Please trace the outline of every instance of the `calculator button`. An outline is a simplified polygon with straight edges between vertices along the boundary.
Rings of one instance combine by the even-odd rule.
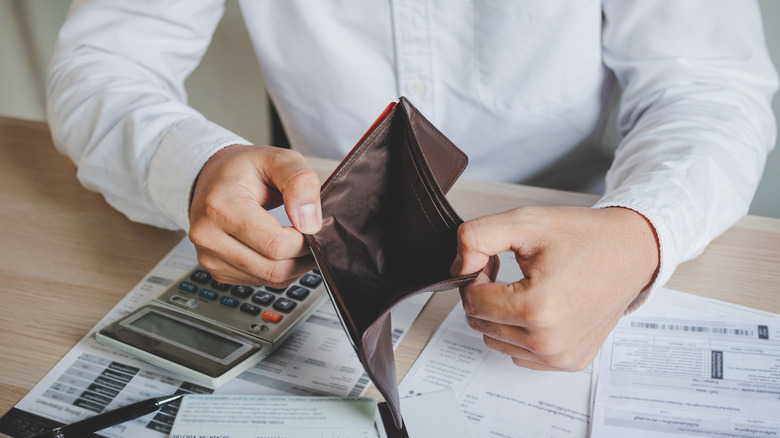
[[[308,289],[298,286],[293,286],[287,291],[286,295],[290,298],[300,301],[304,299],[308,296],[310,292]]]
[[[275,297],[272,293],[261,291],[255,294],[252,298],[252,301],[261,305],[268,305],[274,301]]]
[[[320,275],[320,269],[317,267],[316,267],[312,269],[312,272],[315,274]]]
[[[322,279],[319,275],[309,273],[305,275],[300,279],[300,284],[311,288],[315,288],[321,283]]]
[[[248,286],[233,286],[231,290],[232,294],[241,298],[246,298],[254,292],[254,289]]]
[[[283,315],[279,314],[279,313],[268,310],[264,310],[260,316],[262,319],[267,321],[276,323],[282,320],[283,316]]]
[[[219,299],[219,303],[226,306],[233,308],[238,306],[237,305],[239,304],[239,300],[235,298],[228,296],[223,296]]]
[[[286,287],[282,288],[275,288],[267,286],[265,286],[265,289],[275,293],[281,293],[285,291],[286,289]]]
[[[198,287],[195,285],[191,283],[184,281],[179,284],[178,289],[184,292],[189,293],[194,293],[198,291]]]
[[[222,283],[215,280],[210,281],[211,288],[212,287],[215,289],[220,291],[224,291],[228,290],[231,286],[230,284]]]
[[[285,313],[292,311],[296,307],[296,303],[294,301],[284,298],[279,298],[273,305],[273,309]]]
[[[170,298],[171,301],[180,305],[185,306],[191,308],[195,308],[199,305],[196,299],[188,299],[178,295],[175,295]]]
[[[211,290],[207,289],[204,289],[200,290],[199,295],[200,297],[209,300],[215,300],[219,295],[215,292]]]
[[[260,307],[247,303],[245,303],[240,306],[240,311],[248,313],[253,315],[257,315],[260,313],[261,309]]]
[[[190,279],[193,281],[204,284],[208,283],[212,278],[210,274],[204,270],[196,270],[190,275]]]

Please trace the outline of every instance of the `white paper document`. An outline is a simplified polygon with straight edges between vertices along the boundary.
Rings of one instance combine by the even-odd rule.
[[[680,318],[681,312],[659,316],[649,312],[630,316],[621,321],[602,347],[594,401],[592,436],[637,437],[768,437],[780,435],[780,325],[775,317],[763,321],[754,319],[694,319]]]
[[[93,337],[96,330],[126,315],[162,292],[166,286],[186,273],[196,262],[194,247],[184,239],[89,332],[15,407],[10,414],[15,415],[31,414],[62,423],[70,423],[144,399],[181,392],[196,393],[237,394],[359,396],[370,383],[328,299],[272,355],[216,390],[185,381],[177,375],[97,343]],[[168,407],[156,413],[101,431],[100,435],[108,437],[160,438],[169,435],[176,409]],[[422,294],[403,301],[392,312],[393,344],[397,345],[424,306],[431,294]]]
[[[508,356],[486,348],[481,335],[468,327],[461,305],[457,305],[438,329],[400,385],[401,405],[410,397],[452,389],[473,437],[599,437],[770,437],[780,435],[780,315],[662,288],[642,310],[623,318],[603,346],[600,355],[591,367],[575,373],[533,371],[515,366]],[[6,417],[21,423],[34,416],[67,424],[144,399],[181,392],[192,394],[285,396],[291,403],[295,396],[360,396],[370,383],[329,301],[322,304],[275,353],[216,390],[191,383],[172,373],[95,342],[95,331],[122,317],[153,298],[196,263],[194,248],[185,238],[30,391]],[[169,406],[152,414],[99,432],[106,437],[162,438],[170,434],[177,408]],[[392,312],[393,344],[397,346],[431,295],[421,294],[402,301]],[[325,432],[283,435],[280,429],[264,429],[251,437],[296,437],[300,436],[377,437],[371,414],[371,434],[365,435],[362,428],[340,428],[339,423],[315,423],[320,414],[308,418]],[[406,402],[423,422],[432,415],[441,415],[444,402],[416,400]],[[511,252],[502,254],[498,281],[511,282],[523,277]],[[212,436],[239,438],[226,428],[219,431],[181,432],[182,436]],[[187,396],[198,409],[217,409],[200,398]],[[273,426],[274,415],[266,415],[254,425]],[[199,421],[193,415],[182,423],[193,427]],[[357,408],[352,414],[363,415],[366,408]],[[240,423],[235,431],[252,426]],[[231,414],[230,419],[246,421]]]
[[[472,438],[469,428],[455,395],[450,389],[412,397],[405,398],[401,405],[401,410],[404,421],[404,426],[410,438]],[[380,436],[387,437],[380,428]],[[385,427],[394,428],[391,424]]]
[[[402,397],[452,388],[456,394],[474,437],[502,437],[506,438],[539,437],[585,437],[588,429],[591,368],[576,373],[534,371],[516,366],[509,357],[486,347],[480,334],[468,327],[462,306],[457,305],[442,324],[401,383],[400,392]],[[502,253],[498,281],[510,282],[522,278],[512,253]]]
[[[574,373],[534,371],[516,366],[506,355],[489,349],[485,346],[481,335],[468,328],[462,307],[457,306],[446,319],[401,383],[400,394],[404,397],[451,388],[456,394],[474,437],[503,437],[507,438],[536,437],[585,437],[588,429],[590,384],[591,380],[590,368]]]
[[[516,367],[506,355],[487,349],[480,335],[468,327],[462,307],[456,306],[430,341],[401,384],[401,397],[449,388],[455,391],[474,437],[653,437],[668,436],[763,437],[780,436],[780,315],[669,289],[661,289],[654,295],[653,300],[636,313],[622,319],[590,368],[578,373],[538,372]],[[521,277],[512,255],[503,253],[498,281],[511,282]]]
[[[366,438],[378,436],[375,428],[376,400],[372,398],[317,397],[269,396],[245,396],[189,395],[184,398],[171,431],[170,438],[198,438],[203,437],[236,438]]]

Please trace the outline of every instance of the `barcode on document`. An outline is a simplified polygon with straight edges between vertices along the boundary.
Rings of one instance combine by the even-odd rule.
[[[740,336],[755,337],[755,331],[748,329],[741,329],[721,327],[711,327],[677,324],[656,323],[646,322],[641,322],[631,321],[631,328],[640,328],[651,329],[697,333],[724,335]]]
[[[370,380],[367,374],[363,373],[361,377],[358,380],[353,388],[347,396],[356,397],[360,396],[369,384]],[[391,333],[391,341],[393,346],[395,347],[403,334],[404,334],[403,330],[397,329],[393,329]]]
[[[360,377],[351,391],[347,396],[353,397],[357,397],[361,395],[367,386],[370,380],[367,374],[363,373],[361,377]]]

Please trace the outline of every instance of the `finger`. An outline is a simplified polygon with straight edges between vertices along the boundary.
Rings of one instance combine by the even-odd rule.
[[[500,260],[497,254],[492,256],[488,258],[490,259],[484,269],[485,274],[488,276],[491,282],[495,282],[497,280],[497,276],[500,268]]]
[[[320,199],[320,181],[318,176],[308,165],[302,155],[296,152],[287,150],[281,150],[274,153],[270,159],[263,162],[265,174],[271,183],[282,195],[286,212],[293,226],[303,234],[314,234],[320,230],[322,223],[322,215]]]
[[[279,261],[273,261],[258,257],[256,253],[246,248],[242,252],[239,245],[239,251],[227,253],[217,253],[205,248],[198,248],[198,262],[219,282],[230,284],[281,287],[285,287],[311,269],[314,265],[313,258],[309,256]]]
[[[467,322],[469,326],[473,330],[491,338],[505,342],[530,350],[530,348],[525,341],[529,335],[528,331],[524,327],[498,323],[478,318],[467,316]]]
[[[252,277],[258,277],[269,283],[283,283],[296,274],[303,273],[296,265],[300,263],[300,257],[287,257],[276,260],[270,259],[221,229],[214,223],[210,223],[191,228],[189,237],[197,249],[200,264],[204,267],[217,273],[227,265],[231,266],[245,274],[241,276],[255,283],[260,282]],[[289,227],[287,228],[300,237],[300,233]],[[281,229],[278,224],[276,226]]]
[[[591,356],[583,356],[582,360],[573,355],[567,356],[563,355],[554,357],[546,357],[520,352],[516,352],[516,356],[512,356],[512,359],[515,364],[522,367],[547,371],[572,372],[580,371],[589,367],[595,358],[595,354]]]
[[[490,257],[507,250],[518,252],[524,245],[522,225],[513,219],[514,215],[510,212],[486,216],[465,222],[458,227],[458,253],[462,258],[462,265],[456,275],[463,275],[475,272],[485,267],[488,263]]]
[[[207,270],[214,280],[222,283],[236,285],[245,285],[249,286],[262,284],[262,280],[257,277],[239,269],[231,265],[224,260],[215,257],[198,248],[198,263]]]
[[[281,260],[305,256],[310,253],[302,235],[299,231],[291,227],[283,227],[273,215],[250,199],[246,199],[233,205],[230,215],[217,224],[223,231],[270,260]]]
[[[532,332],[524,327],[492,322],[477,318],[467,317],[468,325],[473,329],[492,341],[501,343],[501,348],[496,349],[516,357],[514,350],[516,348],[534,355],[534,357],[545,358],[539,360],[549,364],[549,358],[557,356],[567,351],[573,351],[579,343],[576,339],[572,344],[567,338],[564,343],[551,336],[554,332],[549,331],[539,332]],[[528,360],[534,360],[529,355]]]
[[[525,368],[534,370],[543,371],[565,371],[547,365],[542,363],[527,360],[513,357],[512,360],[515,365]]]
[[[525,305],[526,301],[523,296],[527,288],[528,279],[524,279],[508,284],[491,282],[486,273],[482,272],[469,284],[461,287],[460,291],[462,304],[467,316],[497,323],[519,326],[524,326]]]
[[[483,341],[487,347],[491,349],[511,357],[514,363],[523,367],[537,370],[552,371],[561,371],[561,370],[545,362],[545,358],[538,354],[518,346],[484,335]]]
[[[500,259],[496,256],[490,256],[487,261],[482,271],[489,277],[490,281],[495,282],[500,268]],[[450,268],[450,273],[453,277],[463,275],[462,272],[463,259],[461,255],[457,253]]]
[[[563,371],[568,372],[581,370],[587,367],[593,361],[581,361],[567,360],[565,355],[553,355],[549,356],[540,354],[516,345],[484,335],[483,340],[486,346],[491,349],[510,356],[516,365],[530,369],[548,371]]]
[[[587,338],[577,339],[556,339],[549,335],[543,336],[539,333],[531,333],[523,328],[491,323],[470,320],[469,325],[477,331],[483,333],[483,340],[488,347],[522,361],[538,363],[560,371],[576,371],[586,368],[593,360],[601,344],[595,344],[594,348],[588,348],[591,344]]]

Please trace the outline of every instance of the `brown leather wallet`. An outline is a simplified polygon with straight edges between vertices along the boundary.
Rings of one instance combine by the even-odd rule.
[[[306,238],[325,281],[332,302],[366,372],[387,402],[397,429],[403,426],[391,337],[390,310],[404,298],[425,291],[449,290],[472,281],[477,274],[452,278],[449,268],[456,255],[457,228],[463,222],[444,196],[467,165],[467,156],[443,135],[405,98],[401,97],[398,103],[391,104],[322,186],[321,197],[324,221],[321,231]]]

